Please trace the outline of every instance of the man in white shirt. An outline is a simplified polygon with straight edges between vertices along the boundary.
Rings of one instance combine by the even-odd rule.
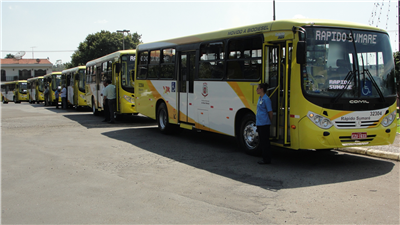
[[[62,105],[62,109],[67,109],[67,91],[65,87],[65,85],[63,85],[62,88],[61,93]]]
[[[115,84],[114,86],[111,82],[111,80],[107,79],[105,82],[107,85],[105,89],[104,90],[103,95],[104,101],[107,99],[109,111],[110,120],[109,123],[115,123],[114,115],[116,104],[116,91]]]

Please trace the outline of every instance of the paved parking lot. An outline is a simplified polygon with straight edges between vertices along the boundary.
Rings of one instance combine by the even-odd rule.
[[[247,155],[240,151],[233,138],[204,132],[200,133],[184,131],[176,135],[163,135],[158,132],[154,121],[141,116],[129,118],[118,124],[108,124],[100,122],[103,118],[94,116],[90,112],[58,109],[36,105],[10,103],[1,106],[2,164],[2,223],[87,224],[105,223],[109,224],[164,223],[255,224],[282,223],[364,223],[399,224],[399,162],[335,151],[328,152],[296,151],[275,148],[273,165],[257,165],[258,158]]]

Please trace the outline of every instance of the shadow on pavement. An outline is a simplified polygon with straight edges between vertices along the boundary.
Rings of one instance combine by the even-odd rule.
[[[245,183],[261,187],[270,190],[274,190],[305,187],[346,182],[376,177],[389,173],[393,168],[395,164],[388,161],[330,151],[319,152],[307,150],[292,150],[273,147],[273,163],[269,165],[260,165],[256,163],[260,158],[247,155],[239,149],[235,139],[231,137],[207,132],[183,131],[175,135],[162,135],[155,126],[154,128],[126,129],[102,133],[107,137],[126,142],[145,150],[190,166]]]

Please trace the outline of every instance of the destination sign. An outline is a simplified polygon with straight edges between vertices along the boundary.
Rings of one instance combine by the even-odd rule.
[[[354,38],[352,37],[352,33],[341,32],[332,30],[333,31],[327,30],[316,30],[315,33],[315,40],[326,41],[346,42],[347,41],[352,43],[354,39],[354,42],[358,43],[367,44],[377,44],[377,37],[379,37],[375,34],[367,33],[359,33],[353,32],[354,36]]]

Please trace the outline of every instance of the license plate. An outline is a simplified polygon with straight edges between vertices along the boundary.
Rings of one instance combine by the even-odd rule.
[[[365,132],[360,132],[356,133],[352,133],[351,138],[352,139],[366,139],[367,137],[367,133]]]

